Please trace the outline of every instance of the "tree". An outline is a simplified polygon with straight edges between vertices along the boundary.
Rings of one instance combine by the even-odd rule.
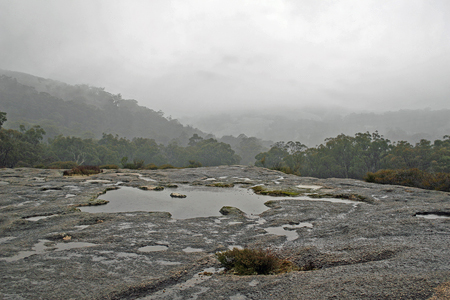
[[[40,142],[45,134],[44,130],[38,126],[27,129],[23,126],[21,126],[20,131],[1,128],[0,131],[0,167],[15,167],[20,161],[22,166],[31,166],[39,161],[43,150]]]
[[[3,123],[7,121],[6,114],[6,112],[1,112],[0,110],[0,130],[2,127]]]

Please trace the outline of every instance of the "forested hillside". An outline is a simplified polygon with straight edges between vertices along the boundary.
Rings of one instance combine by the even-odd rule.
[[[163,113],[138,105],[136,100],[125,100],[119,95],[110,94],[103,89],[86,85],[79,85],[73,86],[56,81],[41,78],[21,73],[2,71],[5,75],[0,75],[0,111],[6,112],[8,116],[8,122],[4,127],[16,129],[21,125],[28,127],[39,124],[47,133],[45,138],[52,138],[61,134],[67,136],[75,136],[87,138],[101,138],[103,133],[118,135],[125,138],[141,137],[154,139],[158,143],[167,144],[172,141],[176,141],[181,145],[186,145],[193,134],[205,135],[201,131],[189,126],[183,126],[176,120],[164,117]],[[14,78],[7,75],[18,76]]]
[[[180,119],[202,130],[206,128],[218,135],[237,135],[243,132],[248,135],[257,137],[264,140],[281,141],[299,141],[309,147],[320,145],[326,138],[341,134],[352,135],[359,132],[372,132],[377,131],[386,138],[395,141],[407,141],[414,144],[423,139],[433,140],[441,138],[450,132],[450,109],[434,110],[425,109],[417,110],[403,109],[405,110],[375,113],[371,112],[359,113],[351,113],[343,111],[336,111],[330,108],[303,109],[291,110],[282,108],[269,112],[256,109],[250,112],[240,111],[227,114],[212,114],[205,116],[191,116]]]

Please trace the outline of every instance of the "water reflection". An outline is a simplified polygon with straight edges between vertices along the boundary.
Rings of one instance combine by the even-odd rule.
[[[177,189],[166,189],[162,191],[146,191],[130,187],[122,187],[118,190],[110,191],[98,198],[110,201],[107,205],[98,206],[80,207],[82,211],[93,213],[105,212],[110,213],[138,211],[153,211],[170,212],[175,219],[185,219],[199,217],[220,216],[219,210],[224,206],[231,206],[236,207],[249,215],[257,215],[268,209],[263,203],[270,199],[266,196],[255,195],[252,191],[241,188],[225,188],[183,186]],[[175,191],[179,193],[187,195],[187,198],[173,198],[169,195]]]

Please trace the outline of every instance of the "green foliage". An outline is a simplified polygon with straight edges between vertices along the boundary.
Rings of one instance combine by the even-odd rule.
[[[187,168],[195,168],[202,167],[202,164],[200,162],[193,160],[189,160],[189,166],[188,164]]]
[[[27,129],[23,126],[21,126],[20,131],[9,129],[0,128],[0,167],[15,167],[19,162],[23,166],[30,166],[37,163],[40,160],[43,150],[41,143],[45,131],[38,126]]]
[[[119,166],[114,164],[104,164],[106,165],[102,165],[98,168],[103,169],[119,169]]]
[[[149,170],[154,170],[158,169],[158,166],[154,165],[156,164],[150,163],[152,164],[148,164],[143,168]]]
[[[92,175],[97,174],[103,172],[98,166],[77,166],[68,171],[64,171],[63,174],[64,176],[83,175]]]
[[[411,169],[387,170],[380,170],[374,173],[369,172],[364,179],[368,182],[371,182],[384,184],[388,184],[408,186],[422,188],[432,190],[438,190],[443,191],[450,192],[450,174],[446,173],[434,173],[434,174],[423,171],[416,168]]]
[[[243,249],[233,248],[232,250],[216,253],[216,257],[225,269],[239,275],[256,275],[258,274],[265,275],[277,273],[281,265],[281,261],[272,251],[257,249],[249,249],[247,248]]]
[[[288,190],[267,190],[261,186],[255,186],[251,188],[256,194],[266,195],[275,196],[289,196],[287,197],[296,196],[300,194],[300,193],[296,191]]]
[[[6,114],[5,112],[1,112],[0,110],[0,128],[2,127],[3,123],[7,121]]]
[[[171,169],[175,168],[175,167],[169,164],[164,164],[158,167],[160,169]]]
[[[373,173],[381,169],[418,169],[432,174],[439,173],[450,173],[450,136],[444,136],[443,140],[437,140],[433,143],[424,139],[415,145],[403,141],[392,143],[377,133],[368,133],[357,133],[354,137],[343,135],[326,139],[325,143],[313,148],[307,148],[299,143],[290,142],[286,143],[282,142],[276,143],[269,151],[261,153],[256,156],[257,161],[254,165],[267,167],[287,173],[322,178],[328,178],[333,177],[363,179],[368,172]]]

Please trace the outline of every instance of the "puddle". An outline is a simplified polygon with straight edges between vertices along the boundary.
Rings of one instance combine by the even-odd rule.
[[[41,216],[37,216],[24,218],[24,220],[33,221],[37,221],[43,219],[49,218],[51,217],[58,216],[55,214],[53,215]]]
[[[82,230],[89,227],[91,225],[77,225],[73,227],[80,229],[78,230]]]
[[[157,181],[148,177],[145,177],[139,174],[139,178],[145,181],[154,182],[155,182]]]
[[[351,200],[339,198],[311,198],[307,196],[302,196],[298,197],[285,198],[283,199],[294,200],[315,201],[321,201],[334,203],[353,204],[360,204],[365,202]]]
[[[322,188],[322,186],[316,185],[298,185],[295,187],[302,189],[317,190],[321,188]]]
[[[52,244],[52,242],[44,239],[45,240],[39,240],[39,242],[33,246],[31,251],[21,251],[14,256],[10,257],[4,257],[0,258],[0,260],[4,260],[8,262],[13,262],[33,255],[38,254],[43,254],[50,251],[61,251],[68,250],[76,248],[82,248],[86,247],[99,246],[96,244],[82,242],[78,242],[62,243]],[[46,246],[47,243],[50,243],[50,246]]]
[[[99,196],[99,199],[110,201],[107,205],[79,207],[81,211],[92,213],[112,213],[142,211],[163,212],[168,212],[172,215],[173,219],[186,219],[200,217],[221,216],[220,209],[224,206],[230,206],[238,208],[250,217],[258,215],[269,209],[263,204],[269,200],[283,200],[322,201],[334,203],[338,203],[351,204],[355,205],[363,202],[354,201],[346,199],[332,198],[311,198],[307,196],[291,197],[278,197],[266,196],[254,194],[251,190],[237,187],[233,188],[205,187],[182,185],[177,188],[177,192],[188,196],[185,198],[175,198],[169,197],[173,190],[168,187],[162,191],[147,191],[131,187],[121,187],[120,189],[109,191],[105,194]]]
[[[161,245],[157,245],[155,246],[147,246],[139,248],[138,251],[143,252],[153,252],[164,251],[168,249],[168,247],[166,246]]]
[[[277,227],[272,227],[264,228],[264,229],[267,233],[276,235],[281,236],[286,236],[287,240],[287,241],[291,241],[295,240],[299,237],[298,233],[294,230],[289,230],[292,229],[308,227],[306,228],[312,228],[313,224],[305,222],[306,223],[301,223],[297,225],[284,225]]]
[[[0,244],[7,242],[7,241],[15,239],[17,237],[2,237],[4,238],[0,238]]]
[[[99,184],[103,184],[110,183],[112,182],[109,180],[87,180],[83,183]]]
[[[252,280],[249,284],[249,286],[254,287],[258,285],[259,283],[259,281],[257,280]]]
[[[230,250],[234,250],[232,249],[236,248],[240,250],[243,250],[244,248],[243,246],[237,245],[229,245],[228,248]]]
[[[163,265],[171,266],[172,265],[179,265],[182,263],[180,262],[176,262],[161,260],[157,260],[156,263]]]
[[[313,228],[313,224],[308,222],[303,222],[301,223],[292,225],[288,224],[289,225],[285,225],[281,226],[286,230],[287,228],[287,230],[291,229],[302,228],[306,227],[309,228]]]
[[[181,250],[184,251],[182,252],[188,253],[203,252],[205,250],[200,248],[194,248],[188,247]]]
[[[185,219],[198,217],[221,216],[219,210],[224,206],[232,206],[238,208],[248,215],[257,215],[269,209],[264,203],[272,197],[253,194],[251,190],[240,188],[194,187],[185,185],[177,188],[177,192],[188,196],[185,198],[173,198],[169,196],[173,189],[167,188],[162,191],[146,191],[130,187],[122,187],[117,190],[109,191],[98,198],[109,201],[107,205],[79,207],[83,212],[98,213],[104,212],[109,213],[141,211],[159,211],[171,213],[174,219]]]
[[[428,219],[450,219],[450,213],[442,212],[437,212],[433,213],[429,212],[431,213],[416,213],[415,216],[418,217]]]

